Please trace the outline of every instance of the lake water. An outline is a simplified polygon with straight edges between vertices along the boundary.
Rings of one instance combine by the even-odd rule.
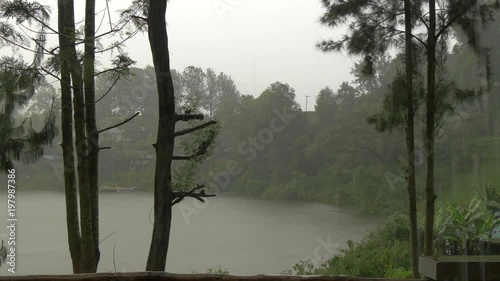
[[[206,205],[195,204],[189,199],[182,205],[175,205],[174,211],[169,255],[167,259],[167,271],[178,273],[204,272],[208,268],[221,266],[233,274],[277,274],[292,267],[297,262],[311,257],[316,261],[321,257],[333,254],[334,248],[345,246],[348,239],[358,241],[380,222],[380,218],[362,216],[328,205],[313,203],[278,201],[223,196],[210,199]],[[63,193],[45,192],[29,192],[18,191],[17,198],[18,219],[17,240],[17,274],[54,274],[71,273],[71,263],[68,248],[65,221],[65,202]],[[100,272],[120,271],[144,271],[151,237],[152,225],[148,219],[153,202],[152,194],[134,192],[100,194],[101,239],[116,231],[101,244],[101,261],[99,267]],[[0,224],[7,224],[6,192],[4,188],[0,195]],[[6,240],[7,230],[4,226],[0,231],[0,239]],[[0,275],[10,274],[4,264],[0,270]]]

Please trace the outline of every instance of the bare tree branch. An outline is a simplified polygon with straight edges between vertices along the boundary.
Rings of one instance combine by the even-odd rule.
[[[37,52],[29,48],[24,46],[21,44],[11,40],[6,37],[2,36],[0,36],[0,39],[5,41],[15,46],[16,47],[20,48],[24,50],[32,53],[36,53]]]
[[[41,66],[40,65],[40,70],[41,70],[55,79],[61,82],[63,82],[59,77],[53,74],[53,73]],[[73,88],[72,85],[68,85],[67,83],[64,83],[71,87],[72,88]]]
[[[100,38],[111,34],[120,32],[121,31],[127,26],[131,19],[128,19],[125,21],[119,27],[119,24],[117,24],[113,27],[111,27],[109,31],[103,33],[98,35],[93,36],[95,37],[91,37],[88,39],[96,40]],[[77,42],[73,45],[77,46],[84,43],[84,40],[82,40]],[[63,46],[65,45],[60,45],[52,49],[52,53],[53,52]]]
[[[140,114],[140,112],[136,112],[134,115],[124,120],[124,121],[117,124],[98,131],[99,135],[101,133],[112,129],[118,127],[127,123],[133,119]]]
[[[425,18],[424,17],[417,14],[416,17],[417,15],[417,17],[420,21],[426,28],[427,32],[429,30],[429,26],[425,20]]]
[[[436,42],[442,34],[452,25],[466,13],[464,12],[462,13],[461,13],[455,17],[451,19],[445,24],[442,26],[436,35]]]
[[[181,202],[186,197],[190,197],[194,198],[203,203],[206,202],[204,198],[215,197],[216,197],[216,194],[208,194],[202,189],[206,186],[204,184],[202,185],[198,184],[197,186],[187,191],[181,191],[173,192],[173,198],[171,206]]]
[[[96,55],[98,53],[103,53],[111,50],[117,47],[122,45],[127,41],[134,37],[138,32],[139,34],[140,29],[139,28],[137,29],[129,34],[129,35],[122,40],[118,42],[114,43],[109,47],[101,50],[95,51]]]
[[[45,52],[54,56],[57,55],[54,52],[54,50],[49,50],[42,45],[44,44],[40,44],[37,39],[33,38],[34,37],[29,36],[27,32],[23,30],[23,28],[26,29],[30,30],[32,32],[30,29],[21,24],[18,26],[22,27],[19,29],[28,37],[40,48]],[[39,31],[38,33],[40,33]]]
[[[113,232],[105,237],[105,238],[100,241],[99,244],[100,244],[105,241],[105,240],[118,232],[119,231],[115,231]]]
[[[133,61],[126,64],[120,66],[109,69],[108,69],[95,73],[95,77],[99,76],[105,73],[116,71],[120,69],[126,68],[136,63]]]
[[[397,34],[396,33],[393,35],[397,35],[401,34],[405,33],[405,31],[397,29],[387,26],[379,26],[382,28],[395,32],[397,32]],[[411,37],[415,39],[419,42],[427,49],[428,47],[426,43],[420,38],[414,34],[411,34]]]
[[[95,103],[97,103],[101,100],[108,94],[110,93],[110,92],[113,88],[120,78],[121,77],[117,77],[115,80],[106,92],[106,93],[103,94],[100,98],[95,101]]]
[[[110,30],[99,35],[94,36],[94,38],[89,38],[92,39],[96,39],[96,40],[100,38],[101,37],[103,37],[112,33],[118,32],[121,30],[119,29],[115,30]],[[62,47],[68,46],[66,45],[59,45],[55,47],[51,50],[51,53],[54,52]],[[77,46],[82,44],[85,43],[83,40],[79,40],[73,44],[70,45],[73,46]]]
[[[174,133],[174,137],[177,137],[192,133],[196,131],[200,130],[213,125],[217,124],[217,122],[213,120],[212,120],[210,121],[209,121],[200,125],[190,128],[179,131]]]
[[[146,22],[148,21],[148,19],[144,17],[133,15],[130,17],[142,20]]]
[[[186,122],[192,120],[202,120],[204,119],[204,115],[202,114],[177,114],[176,117],[176,121],[184,121]]]
[[[190,155],[177,156],[173,156],[172,160],[192,160],[205,154],[208,152],[206,148],[202,148],[204,149],[201,149],[194,154]]]
[[[53,34],[59,34],[59,32],[54,29],[48,24],[42,20],[39,19],[30,13],[27,13],[28,16],[33,19],[41,25],[46,28],[53,32]]]
[[[109,25],[111,31],[113,28],[111,16],[109,5],[109,0],[104,1],[106,2],[106,10],[107,10]]]

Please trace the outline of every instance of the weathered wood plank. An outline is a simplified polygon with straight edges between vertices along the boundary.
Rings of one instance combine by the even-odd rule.
[[[433,257],[426,256],[424,257],[420,257],[419,270],[421,274],[432,280],[451,280],[460,281],[464,280],[471,281],[496,281],[500,280],[500,256],[447,256]]]
[[[248,276],[217,275],[201,274],[172,274],[160,272],[140,272],[136,273],[107,273],[87,274],[65,275],[55,275],[11,276],[0,276],[0,281],[192,281],[196,280],[207,281],[262,281],[266,280],[273,281],[357,281],[408,281],[412,279],[389,279],[363,278],[343,276],[313,276],[309,277],[289,276],[270,276],[266,275]]]

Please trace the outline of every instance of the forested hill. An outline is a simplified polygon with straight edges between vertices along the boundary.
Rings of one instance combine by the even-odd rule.
[[[382,57],[375,62],[376,73],[373,78],[364,76],[360,65],[355,65],[352,70],[354,80],[344,82],[336,89],[324,88],[318,93],[306,93],[316,97],[315,111],[305,112],[298,105],[293,86],[285,81],[273,83],[258,96],[241,93],[229,74],[191,66],[173,73],[178,112],[200,112],[220,121],[220,131],[210,157],[199,170],[188,169],[177,175],[180,183],[193,177],[195,182],[207,182],[219,191],[257,197],[322,201],[339,205],[354,207],[370,213],[390,213],[405,206],[406,194],[403,165],[405,154],[404,129],[397,126],[380,133],[374,123],[386,117],[402,118],[381,109],[391,108],[398,89],[393,78],[403,70],[401,57]],[[493,84],[485,87],[486,70],[478,67],[477,57],[459,41],[447,55],[444,77],[455,82],[459,88],[474,90],[474,97],[461,102],[452,95],[444,98],[450,109],[442,114],[440,132],[436,139],[436,187],[438,195],[445,194],[449,198],[464,200],[474,191],[490,182],[497,186],[500,181],[500,143],[497,113],[500,107],[498,95],[500,76],[500,50],[491,49]],[[136,186],[141,190],[153,190],[154,151],[151,145],[156,137],[157,123],[157,98],[153,67],[133,68],[129,79],[116,80],[112,77],[100,76],[96,83],[98,96],[105,95],[97,104],[99,126],[104,127],[126,118],[136,111],[142,114],[129,124],[102,134],[100,147],[112,147],[101,152],[100,175],[102,185]],[[19,186],[34,189],[50,189],[63,190],[60,140],[51,148],[47,148],[43,159],[33,165],[21,166],[24,184]],[[23,114],[33,116],[34,124],[46,111],[56,90],[48,85],[42,87]],[[420,105],[416,119],[417,149],[417,182],[419,198],[423,196],[424,167],[422,134],[423,130],[423,109]],[[493,27],[484,40],[500,36]],[[116,84],[109,94],[105,92],[112,84]],[[189,146],[189,140],[184,140],[184,145]]]

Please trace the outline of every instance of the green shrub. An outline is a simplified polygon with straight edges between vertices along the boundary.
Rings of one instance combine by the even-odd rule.
[[[411,270],[410,270],[403,268],[392,268],[394,269],[389,269],[386,273],[386,278],[406,278],[410,279],[413,277],[412,274]]]
[[[292,269],[281,273],[283,274],[294,275],[342,275],[379,278],[406,278],[411,276],[411,258],[410,247],[408,239],[408,225],[404,216],[394,216],[371,232],[359,244],[348,240],[348,248],[341,249],[340,253],[317,267],[309,260],[299,262],[292,267]]]
[[[488,247],[484,248],[484,242],[490,241],[495,235],[500,225],[500,193],[490,185],[487,185],[484,196],[478,192],[470,201],[468,205],[462,206],[455,203],[445,202],[438,210],[435,217],[436,225],[435,239],[434,243],[436,254],[443,255],[464,255],[468,254],[472,255],[487,254],[491,254],[491,250]]]

